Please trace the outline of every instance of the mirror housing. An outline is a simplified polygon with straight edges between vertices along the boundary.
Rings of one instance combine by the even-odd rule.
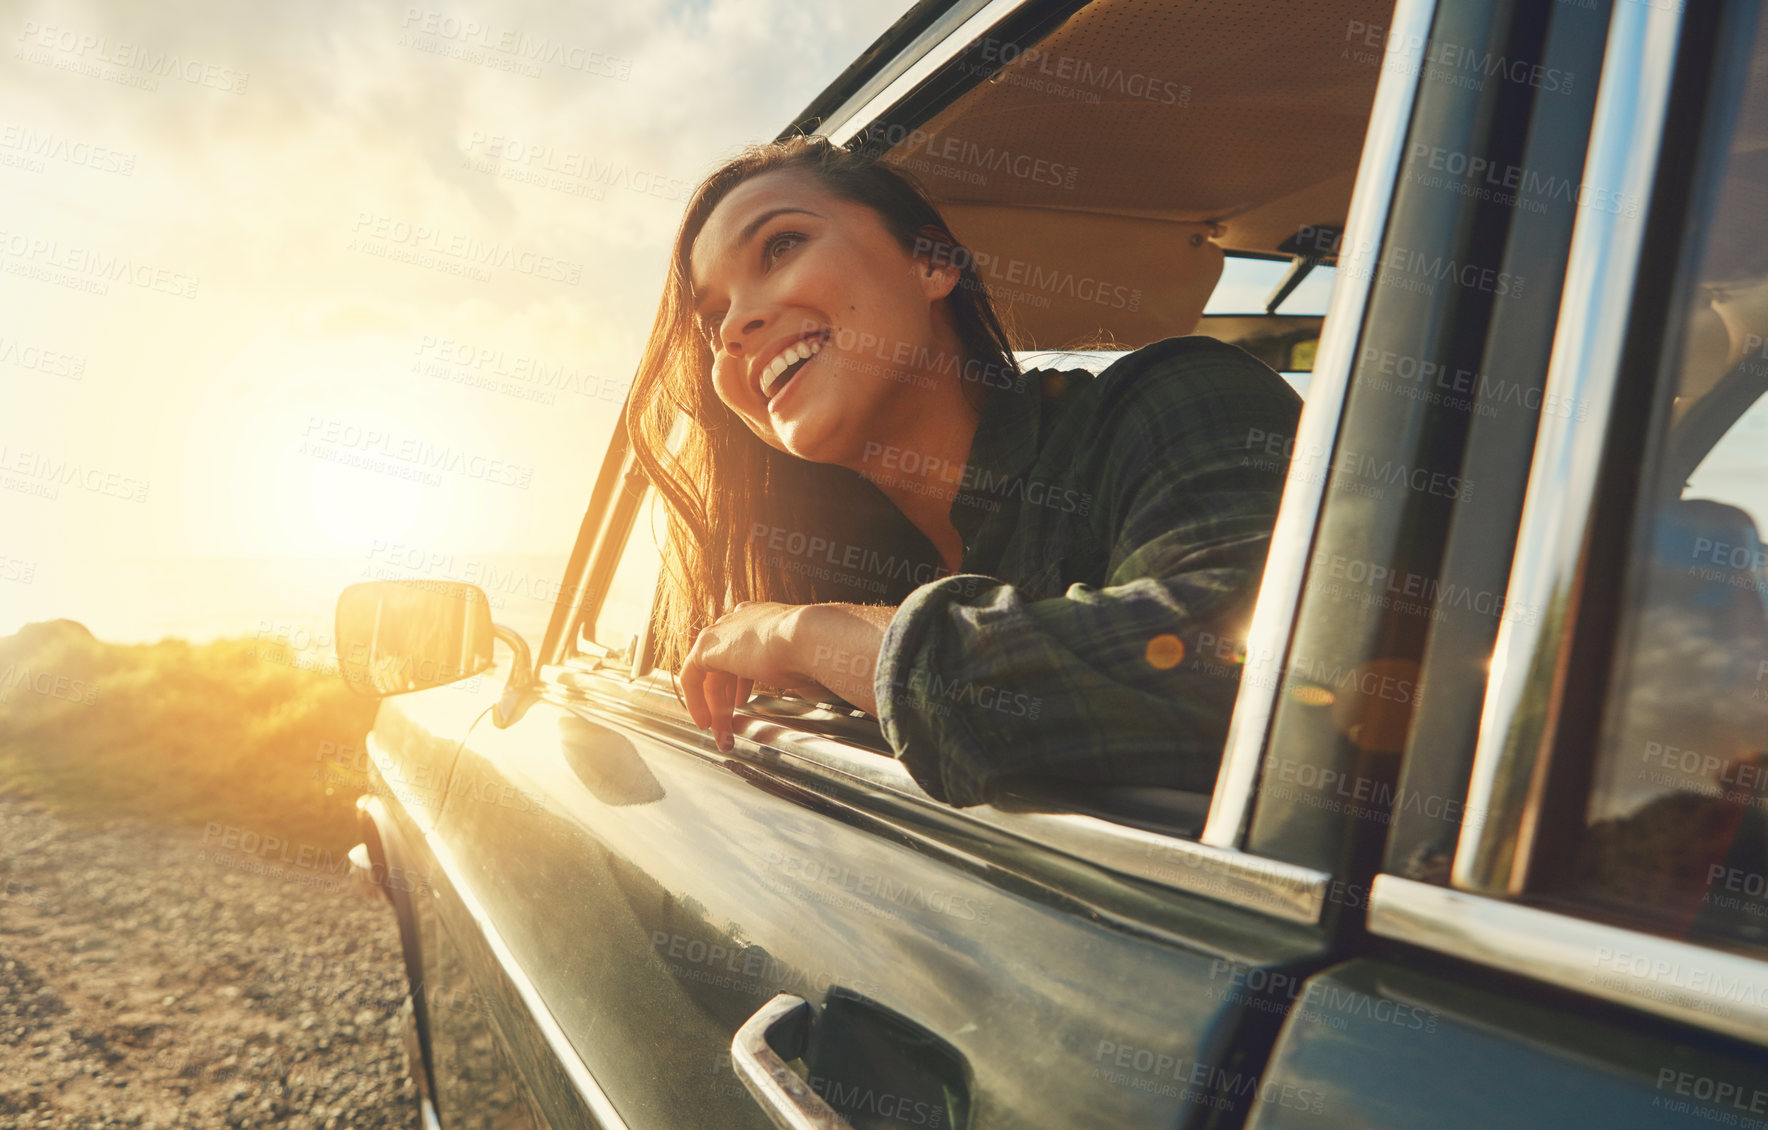
[[[352,584],[341,592],[336,608],[335,636],[340,670],[353,693],[378,698],[449,684],[493,667],[493,641],[497,634],[485,592],[468,583],[390,580]]]

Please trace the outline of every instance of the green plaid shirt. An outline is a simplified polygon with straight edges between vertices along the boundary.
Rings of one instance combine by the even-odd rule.
[[[1289,450],[1302,402],[1281,377],[1241,349],[1203,336],[1164,339],[1128,354],[1095,376],[1083,370],[1031,369],[1020,386],[997,389],[986,404],[951,516],[965,544],[960,571],[917,587],[900,606],[883,637],[874,685],[883,733],[914,778],[931,794],[959,806],[986,802],[1018,776],[1212,791],[1240,677],[1231,644],[1244,639],[1260,582],[1288,462],[1268,452]]]

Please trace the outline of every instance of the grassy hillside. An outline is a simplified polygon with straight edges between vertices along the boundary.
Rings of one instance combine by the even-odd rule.
[[[329,794],[318,754],[322,743],[357,744],[372,722],[377,703],[351,694],[337,675],[314,670],[316,656],[258,640],[225,640],[197,646],[176,639],[138,645],[104,644],[73,620],[29,624],[15,636],[0,637],[0,793],[35,797],[73,817],[143,816],[202,827],[213,821],[342,851],[357,841],[350,789]]]

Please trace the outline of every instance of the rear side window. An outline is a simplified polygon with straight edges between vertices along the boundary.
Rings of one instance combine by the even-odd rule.
[[[1768,69],[1768,38],[1758,26],[1749,83],[1722,155],[1718,190],[1692,243],[1702,249],[1684,289],[1680,365],[1673,378],[1674,398],[1660,397],[1625,574],[1627,585],[1608,700],[1575,857],[1560,873],[1561,893],[1587,910],[1672,937],[1748,947],[1768,946],[1768,554],[1762,539],[1768,515]]]

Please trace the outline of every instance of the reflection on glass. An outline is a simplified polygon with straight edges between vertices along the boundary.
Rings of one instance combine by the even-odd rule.
[[[1623,616],[1610,699],[1570,893],[1581,903],[1673,936],[1746,947],[1768,943],[1768,554],[1761,537],[1768,510],[1768,173],[1768,40],[1758,31],[1750,80],[1734,128],[1694,290],[1695,300],[1681,327],[1683,345],[1674,404],[1657,426],[1661,451],[1649,473],[1634,558],[1627,563],[1635,601]]]

